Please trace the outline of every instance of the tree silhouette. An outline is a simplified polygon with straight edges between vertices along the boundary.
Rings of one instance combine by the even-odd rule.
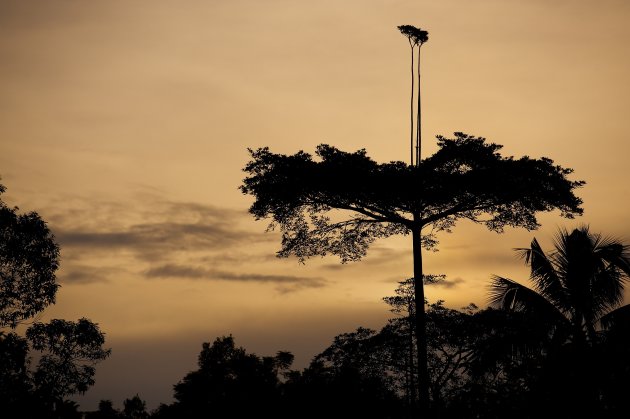
[[[536,392],[544,357],[540,350],[541,332],[529,316],[519,313],[495,309],[491,307],[477,311],[470,305],[459,312],[448,310],[442,314],[442,309],[435,311],[435,318],[429,310],[429,330],[435,326],[438,333],[437,339],[432,337],[430,346],[438,365],[443,364],[440,370],[445,371],[445,378],[453,371],[453,376],[439,386],[445,417],[478,418],[520,418],[549,417],[548,412],[535,410],[540,395]],[[438,385],[441,381],[439,375],[431,381]],[[446,351],[440,356],[443,347]]]
[[[510,279],[496,276],[491,284],[491,302],[504,309],[529,314],[538,326],[546,331],[549,340],[547,350],[558,369],[558,375],[572,377],[568,398],[574,400],[573,406],[578,412],[596,408],[600,396],[597,392],[597,360],[594,356],[600,349],[598,331],[604,328],[614,329],[620,325],[630,306],[619,307],[623,300],[623,286],[630,276],[630,248],[616,239],[590,233],[588,226],[571,231],[560,230],[555,239],[554,251],[546,254],[535,238],[530,248],[517,250],[530,268],[534,289],[528,288]],[[622,329],[627,333],[628,328],[626,323]]]
[[[54,415],[54,419],[82,419],[83,417],[82,413],[79,412],[79,406],[77,402],[70,400],[62,400],[56,404],[55,409]]]
[[[14,333],[8,333],[0,332],[0,405],[5,413],[8,411],[18,410],[29,403],[29,397],[32,391],[28,367],[28,342],[23,338]]]
[[[596,331],[602,320],[607,325],[606,320],[613,318],[623,310],[627,310],[629,306],[619,307],[623,300],[623,286],[630,276],[630,248],[618,240],[591,233],[588,227],[581,227],[572,231],[560,230],[556,237],[553,252],[545,254],[537,240],[533,239],[530,249],[517,249],[527,265],[531,267],[531,277],[534,287],[534,291],[512,280],[496,276],[491,286],[491,303],[510,310],[544,313],[550,327],[554,328],[554,333],[565,333],[573,342],[596,342]]]
[[[416,136],[415,159],[416,164],[419,164],[421,157],[421,100],[420,65],[420,51],[423,44],[428,41],[428,32],[410,25],[402,25],[397,27],[401,33],[408,38],[411,49],[411,96],[410,105],[411,139],[410,149],[411,155],[410,164],[414,166],[414,147],[413,143],[414,137],[413,109],[414,87],[414,52],[416,45],[418,48],[417,73],[418,84],[417,103],[417,113],[416,117],[417,123]]]
[[[103,399],[99,401],[97,411],[91,412],[87,412],[85,418],[88,419],[120,419],[120,412],[116,409],[115,409],[111,400]]]
[[[46,324],[36,322],[26,330],[26,339],[13,332],[7,334],[0,330],[0,403],[4,408],[3,414],[7,417],[74,417],[78,415],[76,405],[62,398],[68,395],[83,392],[94,383],[94,365],[108,356],[110,351],[102,348],[105,340],[97,325],[86,319],[82,319],[77,322],[54,320]],[[47,306],[54,303],[58,286],[55,273],[59,265],[59,248],[46,224],[37,213],[17,214],[18,208],[10,208],[0,199],[0,328],[15,328],[21,323],[36,316]],[[29,370],[30,360],[29,353],[30,349],[42,352],[35,371]],[[4,186],[0,185],[0,193],[4,192]]]
[[[480,357],[479,350],[496,344],[495,338],[507,338],[512,341],[510,334],[523,334],[523,329],[514,321],[520,316],[494,309],[479,310],[473,303],[459,311],[444,307],[442,300],[428,305],[427,318],[428,347],[431,394],[434,416],[453,417],[506,417],[503,413],[512,412],[510,406],[521,406],[515,402],[524,397],[523,373],[517,368],[527,364],[523,362],[490,364]],[[408,355],[414,352],[408,345],[409,323],[405,317],[394,317],[379,331],[359,327],[354,332],[341,334],[335,337],[331,345],[313,359],[312,363],[292,384],[297,384],[299,399],[288,401],[307,406],[310,401],[320,399],[326,401],[313,417],[332,416],[325,411],[330,404],[338,406],[335,417],[372,417],[376,418],[413,417],[414,410],[404,409],[408,405]],[[413,282],[403,281],[402,290],[412,290]],[[497,416],[488,416],[491,411]],[[412,301],[405,297],[401,301]],[[406,293],[397,293],[396,297]]]
[[[48,323],[35,323],[26,331],[26,337],[31,343],[34,350],[40,351],[42,355],[39,360],[34,376],[35,383],[40,393],[50,400],[57,401],[68,395],[85,392],[88,388],[94,384],[95,364],[105,359],[110,355],[111,350],[102,348],[105,340],[103,333],[99,330],[98,325],[84,318],[76,322],[57,319],[52,320]]]
[[[177,401],[169,413],[165,407],[161,413],[165,418],[169,414],[173,414],[177,417],[198,418],[211,416],[243,418],[256,414],[265,417],[276,417],[279,397],[280,376],[287,371],[293,360],[293,354],[281,351],[274,357],[259,357],[254,354],[248,354],[244,348],[236,346],[232,336],[224,337],[215,340],[212,344],[205,342],[198,359],[198,369],[187,374],[174,388],[174,396]]]
[[[407,373],[406,378],[406,383],[407,399],[410,406],[413,406],[417,400],[415,386],[416,377],[415,370],[415,358],[413,349],[416,345],[413,331],[414,327],[415,310],[414,285],[414,279],[410,278],[399,282],[399,286],[395,290],[395,296],[384,297],[382,301],[391,306],[390,311],[395,314],[403,316],[405,321],[403,327],[398,327],[403,330],[407,343],[406,366]]]
[[[456,133],[453,140],[438,136],[438,151],[417,166],[411,166],[402,162],[378,163],[368,157],[364,149],[350,154],[328,145],[317,146],[317,159],[302,151],[292,155],[274,154],[267,147],[249,151],[252,158],[243,169],[248,174],[240,188],[243,193],[251,195],[256,199],[248,211],[257,219],[270,219],[269,229],[279,228],[282,235],[279,257],[295,256],[301,261],[313,256],[336,255],[344,262],[358,260],[365,255],[370,244],[377,239],[398,234],[412,234],[416,302],[424,300],[424,290],[419,278],[423,278],[421,247],[432,247],[437,243],[435,233],[449,230],[462,218],[484,225],[491,230],[501,233],[506,226],[536,229],[539,225],[536,218],[538,212],[559,209],[562,216],[570,218],[582,212],[580,199],[572,192],[584,183],[566,179],[572,170],[555,165],[548,157],[539,159],[504,157],[498,152],[500,145],[488,143],[483,138]],[[428,406],[427,347],[424,304],[417,304],[416,321],[420,396],[423,403]]]
[[[146,410],[146,402],[141,399],[137,393],[135,396],[130,399],[125,399],[123,403],[124,409],[123,407],[122,417],[126,419],[145,419],[150,416]]]
[[[321,353],[315,356],[309,367],[305,369],[299,378],[292,383],[297,389],[298,399],[292,401],[298,405],[310,406],[306,413],[308,418],[319,418],[323,417],[338,418],[358,417],[365,418],[400,418],[405,408],[400,402],[399,372],[404,374],[404,370],[399,371],[396,367],[398,353],[391,348],[397,343],[389,337],[372,330],[360,327],[356,331],[336,336],[331,345]]]
[[[391,307],[390,311],[395,314],[403,317],[404,324],[396,324],[396,333],[402,333],[405,337],[407,344],[406,362],[407,378],[406,389],[408,402],[411,406],[415,405],[417,398],[417,393],[415,387],[416,376],[415,367],[416,361],[413,348],[416,346],[416,337],[414,333],[415,303],[414,278],[410,278],[399,282],[399,286],[394,291],[395,295],[384,297],[383,301]],[[424,275],[423,284],[433,284],[441,282],[445,279],[445,275]],[[425,298],[424,305],[428,304]]]
[[[56,282],[55,272],[59,265],[59,248],[46,224],[37,213],[17,214],[18,207],[10,208],[0,199],[0,327],[9,327],[14,328],[21,322],[34,316],[47,306],[54,303],[56,292],[59,286]],[[0,195],[5,191],[4,185],[0,185]]]

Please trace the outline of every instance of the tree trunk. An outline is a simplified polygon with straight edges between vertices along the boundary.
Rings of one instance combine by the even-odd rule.
[[[426,413],[429,412],[429,387],[428,364],[426,322],[426,317],[424,301],[423,274],[421,244],[421,227],[418,222],[419,214],[414,214],[414,227],[412,228],[413,248],[414,276],[414,295],[416,304],[415,319],[415,325],[417,341],[417,349],[418,363],[417,367],[418,375],[418,389],[420,409]]]
[[[416,154],[416,166],[419,166],[421,161],[421,148],[422,134],[421,111],[421,83],[420,76],[421,78],[420,67],[420,56],[421,44],[418,47],[417,72],[418,89],[417,100],[417,131]]]
[[[414,48],[410,38],[411,52],[411,87],[410,110],[410,123],[411,127],[410,132],[410,165],[413,166],[414,164],[414,116],[413,111],[414,93]]]

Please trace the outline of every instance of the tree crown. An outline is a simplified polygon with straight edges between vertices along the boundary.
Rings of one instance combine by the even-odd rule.
[[[483,138],[455,132],[455,138],[450,139],[438,136],[438,151],[415,167],[399,161],[380,164],[368,157],[364,149],[353,152],[343,152],[332,146],[323,144],[317,147],[315,160],[310,154],[300,151],[293,155],[274,154],[267,147],[249,151],[252,159],[243,170],[249,174],[240,188],[243,193],[253,195],[256,199],[249,211],[258,219],[271,218],[270,229],[279,226],[282,233],[282,246],[278,256],[296,255],[301,260],[316,255],[337,254],[344,261],[360,259],[375,239],[431,226],[433,232],[450,231],[458,219],[465,218],[499,232],[506,226],[535,229],[539,226],[535,213],[558,209],[564,217],[571,218],[582,213],[581,199],[574,195],[574,189],[584,185],[583,181],[571,181],[567,177],[573,170],[556,165],[548,158],[541,159],[504,157],[499,153],[500,145],[488,142]],[[425,246],[431,246],[435,243],[433,235],[425,235]]]
[[[401,25],[397,27],[402,34],[407,37],[412,45],[417,45],[421,46],[424,43],[428,41],[428,32],[419,28],[415,27],[411,25]]]

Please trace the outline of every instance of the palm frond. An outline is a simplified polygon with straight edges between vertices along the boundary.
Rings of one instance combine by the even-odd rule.
[[[604,261],[609,266],[611,266],[623,273],[623,281],[630,279],[630,246],[624,244],[619,240],[613,237],[604,237],[598,242],[595,251],[597,257]]]
[[[550,253],[550,258],[559,277],[562,281],[564,286],[567,286],[565,282],[567,274],[567,269],[570,265],[568,252],[569,244],[569,232],[563,228],[559,228],[553,239],[554,251]]]
[[[630,331],[630,305],[626,305],[616,309],[601,317],[599,321],[602,328],[609,331],[614,329],[618,331]]]
[[[624,296],[623,287],[623,274],[611,266],[608,266],[603,269],[597,271],[593,276],[592,293],[594,320],[609,311],[618,307],[623,301]]]
[[[548,300],[544,296],[529,288],[510,279],[498,276],[493,276],[489,292],[489,302],[491,306],[506,310],[520,312],[534,315],[542,321],[552,324],[562,325],[567,322],[566,317]]]
[[[531,310],[532,305],[537,306],[541,304],[550,304],[542,296],[529,288],[513,280],[495,275],[492,279],[489,292],[489,301],[491,306],[506,310],[522,312]]]
[[[544,252],[538,241],[534,238],[529,249],[516,249],[520,256],[531,269],[530,277],[533,282],[535,290],[546,299],[551,302],[557,307],[563,310],[566,308],[566,295],[561,278],[558,276],[553,259],[550,259]]]
[[[628,252],[628,246],[626,246],[616,239],[610,237],[602,238],[598,236],[594,246],[593,257],[597,264],[593,280],[593,290],[594,298],[597,303],[598,316],[606,312],[619,306],[623,301],[624,296],[623,289],[624,283],[628,280],[630,273],[630,256]]]
[[[587,323],[593,324],[605,313],[619,306],[623,301],[623,285],[630,272],[630,259],[627,248],[617,239],[610,237],[603,237],[599,234],[590,233],[588,226],[583,226],[570,233],[567,238],[566,247],[568,257],[567,282],[573,293],[573,304],[583,315]]]

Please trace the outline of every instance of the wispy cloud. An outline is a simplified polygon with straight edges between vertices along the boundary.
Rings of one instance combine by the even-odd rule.
[[[444,288],[447,289],[452,289],[460,285],[461,284],[466,282],[465,280],[460,277],[456,277],[452,279],[447,278],[446,279],[433,283],[426,284],[427,286]]]
[[[374,247],[369,249],[366,257],[361,260],[361,264],[364,266],[375,267],[382,267],[388,265],[399,263],[406,258],[411,258],[411,250],[408,251],[400,249],[395,249],[384,247]],[[325,270],[336,271],[344,269],[348,264],[336,263],[328,263],[322,266]]]
[[[176,278],[245,281],[274,284],[280,292],[289,292],[304,288],[322,287],[327,283],[324,279],[289,275],[251,274],[231,271],[220,267],[236,264],[250,270],[273,260],[275,250],[270,244],[278,239],[274,233],[265,233],[264,228],[250,229],[251,219],[244,210],[236,210],[197,203],[168,201],[153,194],[145,193],[127,207],[115,202],[89,201],[85,199],[73,199],[71,205],[59,206],[64,212],[56,211],[54,207],[47,211],[51,227],[62,249],[63,262],[59,277],[62,282],[70,284],[85,284],[108,281],[114,274],[137,275],[147,278]],[[199,268],[204,266],[213,266],[212,270]]]
[[[268,241],[272,238],[262,231],[254,232],[245,230],[237,224],[243,219],[244,213],[195,203],[178,203],[165,201],[147,202],[144,208],[121,208],[117,205],[100,204],[93,210],[83,211],[80,217],[76,212],[68,215],[58,214],[54,217],[54,231],[62,247],[70,250],[79,249],[83,252],[90,250],[97,251],[109,251],[124,250],[133,252],[137,257],[150,260],[177,252],[206,251],[236,247],[241,245]]]
[[[57,275],[61,284],[81,284],[104,283],[109,282],[109,276],[118,275],[127,271],[123,269],[108,267],[101,267],[79,264],[65,264]]]
[[[244,282],[271,283],[275,284],[277,290],[283,293],[296,291],[305,288],[320,288],[326,286],[328,281],[320,277],[310,277],[290,275],[263,274],[249,273],[241,273],[175,264],[165,264],[148,270],[144,273],[147,278],[178,278],[182,279],[219,280]]]
[[[180,223],[165,221],[152,223],[136,224],[112,231],[76,230],[61,230],[56,234],[62,247],[101,250],[106,249],[131,250],[140,257],[151,259],[161,252],[182,252],[189,251],[223,249],[246,243],[269,241],[269,238],[262,233],[253,233],[241,230],[236,227],[230,228],[222,223],[212,224],[206,224],[202,222],[188,223]]]

